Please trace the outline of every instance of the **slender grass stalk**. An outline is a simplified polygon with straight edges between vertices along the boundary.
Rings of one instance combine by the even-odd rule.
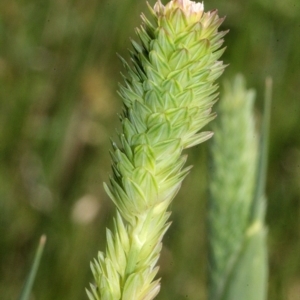
[[[32,289],[34,282],[39,266],[40,262],[43,252],[46,241],[46,236],[44,235],[42,235],[40,239],[39,243],[34,259],[32,266],[27,279],[22,290],[19,300],[28,300],[30,296],[30,293]]]
[[[216,117],[210,110],[217,99],[217,86],[214,82],[222,73],[225,65],[218,60],[225,49],[220,49],[226,32],[218,32],[218,28],[224,20],[217,15],[217,11],[203,12],[203,4],[185,0],[173,0],[164,7],[159,0],[153,8],[149,7],[153,18],[151,22],[142,14],[142,27],[135,29],[141,43],[132,41],[133,49],[131,53],[132,68],[122,59],[128,75],[124,76],[125,84],[120,86],[119,93],[123,100],[124,110],[121,117],[122,131],[119,135],[120,146],[113,142],[112,161],[113,175],[110,180],[110,185],[105,185],[105,190],[117,207],[117,213],[114,223],[114,233],[107,229],[107,245],[106,254],[101,252],[91,265],[95,281],[87,292],[91,300],[100,299],[151,300],[158,294],[160,287],[160,280],[154,280],[158,270],[156,265],[162,246],[161,239],[170,225],[167,221],[170,215],[167,211],[169,205],[177,193],[183,180],[188,173],[191,167],[183,168],[187,157],[182,154],[182,150],[203,142],[212,136],[211,132],[198,132],[204,126]]]
[[[267,258],[266,229],[264,220],[266,201],[264,196],[266,167],[266,158],[270,104],[270,88],[267,89],[266,103],[260,144],[255,128],[253,109],[255,94],[254,90],[247,90],[242,76],[238,75],[232,83],[226,82],[224,89],[224,93],[217,110],[219,115],[214,127],[215,136],[211,146],[211,156],[212,160],[208,224],[209,252],[209,300],[230,300],[234,299],[253,300],[261,300],[266,299],[267,285]]]

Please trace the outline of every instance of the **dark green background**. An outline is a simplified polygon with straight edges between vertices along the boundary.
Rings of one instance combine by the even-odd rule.
[[[48,240],[31,299],[44,300],[71,300],[87,299],[84,289],[92,279],[89,263],[99,249],[105,249],[105,226],[111,226],[114,207],[104,192],[102,182],[107,181],[110,172],[109,137],[116,137],[115,128],[119,128],[117,113],[121,111],[121,101],[115,92],[122,68],[120,61],[116,57],[116,51],[128,59],[129,37],[135,37],[134,28],[140,24],[139,13],[147,10],[145,1],[131,0],[13,0],[0,2],[0,236],[0,299],[17,299],[31,262],[40,234],[46,233]],[[230,78],[239,71],[246,76],[249,86],[258,89],[257,109],[258,121],[262,105],[264,81],[266,76],[271,75],[274,81],[274,92],[267,187],[270,267],[269,300],[300,299],[300,133],[299,87],[300,83],[300,2],[296,0],[222,0],[205,1],[206,10],[218,8],[221,16],[227,16],[222,28],[231,30],[226,37],[227,49],[223,58],[228,67],[222,78]],[[171,208],[173,225],[165,237],[161,261],[162,290],[157,299],[206,299],[206,263],[205,212],[207,181],[205,144],[188,151],[189,161],[194,167]]]

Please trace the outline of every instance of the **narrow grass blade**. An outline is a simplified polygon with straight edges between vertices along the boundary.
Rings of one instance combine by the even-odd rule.
[[[44,235],[42,235],[40,239],[39,243],[34,259],[30,272],[26,281],[24,285],[23,289],[19,298],[19,300],[28,300],[33,286],[34,282],[39,266],[40,262],[43,252],[46,241],[46,236]]]
[[[266,180],[267,167],[268,159],[268,150],[269,136],[271,113],[272,91],[272,87],[273,83],[271,78],[267,78],[265,84],[264,108],[259,148],[259,153],[257,170],[256,183],[256,187],[253,201],[252,212],[250,221],[254,222],[257,217],[261,214],[265,215],[264,214],[266,204],[264,200]]]

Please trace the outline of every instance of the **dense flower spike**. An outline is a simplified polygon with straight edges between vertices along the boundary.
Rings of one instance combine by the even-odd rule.
[[[209,300],[228,300],[235,299],[254,300],[264,300],[266,295],[267,261],[266,254],[266,230],[264,222],[265,199],[262,195],[255,201],[256,193],[258,158],[258,135],[255,128],[253,108],[255,96],[254,90],[247,90],[243,76],[239,75],[231,82],[226,82],[224,92],[217,108],[218,116],[213,128],[215,133],[214,139],[211,144],[211,153],[212,163],[211,167],[208,227],[209,249]]]
[[[119,92],[124,104],[124,112],[121,118],[123,132],[119,134],[120,146],[113,142],[112,160],[113,175],[110,179],[110,185],[105,185],[106,191],[118,209],[113,235],[108,229],[106,255],[100,252],[98,258],[91,265],[96,284],[87,293],[91,300],[99,299],[150,300],[156,296],[160,288],[159,280],[152,281],[158,272],[156,265],[162,245],[161,241],[169,225],[167,208],[175,196],[191,167],[183,168],[187,157],[182,155],[182,150],[203,142],[212,136],[211,132],[199,132],[200,129],[216,117],[210,110],[217,99],[217,86],[214,82],[223,72],[224,66],[219,59],[225,49],[220,49],[223,42],[222,37],[227,33],[217,31],[223,20],[219,18],[216,11],[204,13],[203,4],[185,0],[173,0],[165,6],[158,0],[153,9],[149,6],[153,19],[152,23],[142,14],[143,25],[136,30],[140,43],[132,41],[133,50],[131,54],[132,68],[123,58],[122,60],[128,74],[125,78],[125,84],[120,86]]]

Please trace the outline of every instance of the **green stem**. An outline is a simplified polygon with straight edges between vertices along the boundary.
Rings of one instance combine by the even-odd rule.
[[[42,235],[40,239],[39,243],[34,259],[30,272],[22,290],[19,300],[28,300],[33,286],[34,282],[39,266],[43,252],[46,241],[46,236],[44,235]]]

